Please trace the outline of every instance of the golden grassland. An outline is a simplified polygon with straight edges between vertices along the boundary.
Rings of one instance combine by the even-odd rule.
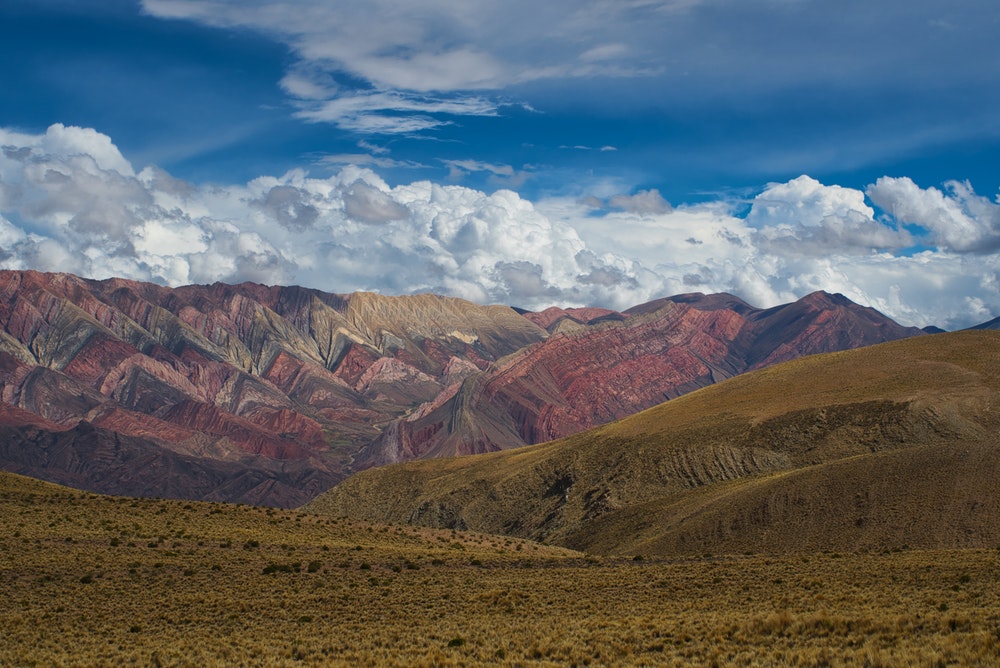
[[[988,665],[1000,662],[1000,549],[820,553],[772,556],[741,554],[662,559],[604,558],[509,538],[450,531],[352,522],[303,512],[209,503],[103,497],[0,473],[0,665],[169,665],[192,666],[249,665],[549,666],[554,665]]]

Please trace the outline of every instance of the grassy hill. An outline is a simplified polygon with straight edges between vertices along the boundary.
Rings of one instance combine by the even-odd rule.
[[[465,458],[416,462],[366,471],[348,479],[307,506],[312,511],[367,520],[462,528],[533,539],[598,554],[655,555],[869,549],[987,547],[1000,546],[1000,489],[993,478],[1000,462],[1000,332],[969,331],[908,339],[851,351],[809,357],[740,376],[673,400],[625,420],[569,438],[524,449]]]
[[[302,512],[212,503],[104,497],[0,472],[0,665],[336,666],[693,665],[991,665],[1000,660],[1000,552],[994,549],[830,553],[790,556],[691,557],[666,560],[594,557],[515,539],[457,531],[369,524]]]

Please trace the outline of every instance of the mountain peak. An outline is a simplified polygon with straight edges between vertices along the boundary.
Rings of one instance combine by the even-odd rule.
[[[213,494],[225,500],[285,504],[299,501],[361,468],[399,459],[500,450],[557,438],[613,421],[748,370],[808,354],[838,350],[921,334],[838,296],[819,293],[774,309],[758,310],[733,295],[692,293],[656,300],[622,312],[599,308],[553,308],[534,314],[437,295],[389,296],[373,293],[336,294],[308,288],[241,283],[173,288],[121,279],[89,280],[66,274],[0,271],[0,408],[0,423],[13,446],[0,453],[0,465],[56,481],[92,486],[97,491],[187,496]],[[140,488],[128,462],[158,460],[177,474],[158,483],[145,477]],[[77,463],[87,447],[100,453],[80,472]],[[60,459],[36,457],[39,447],[63,453]],[[216,480],[217,490],[206,492],[205,480]]]

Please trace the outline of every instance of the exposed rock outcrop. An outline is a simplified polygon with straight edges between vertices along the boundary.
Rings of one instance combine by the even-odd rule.
[[[537,314],[431,295],[390,297],[369,293],[338,295],[300,287],[272,287],[255,284],[166,287],[120,279],[97,281],[64,274],[6,271],[0,273],[0,424],[16,430],[18,447],[57,441],[64,449],[114,437],[129,448],[105,448],[99,461],[78,471],[96,491],[125,491],[112,481],[133,475],[123,457],[147,447],[158,457],[190,458],[217,472],[242,469],[264,477],[290,471],[316,473],[310,480],[332,482],[368,466],[416,458],[499,450],[560,437],[619,418],[744,371],[805,354],[844,349],[921,333],[838,296],[817,293],[785,306],[760,311],[729,295],[681,295],[625,310],[551,308]],[[198,467],[169,467],[174,479],[164,491],[172,495],[208,499],[203,483],[184,479]],[[266,503],[286,504],[301,498],[287,490],[299,474],[259,488],[250,496]],[[21,466],[9,447],[0,467]],[[51,479],[65,483],[55,463]],[[44,478],[45,465],[31,469]],[[230,500],[250,498],[242,490]]]
[[[364,461],[374,465],[398,461],[399,451],[418,456],[485,452],[556,439],[628,416],[688,392],[753,369],[815,353],[837,351],[923,334],[920,329],[903,327],[874,310],[856,305],[840,295],[817,292],[793,303],[765,310],[757,309],[731,295],[688,294],[654,301],[617,314],[588,309],[572,331],[561,332],[494,365],[433,411],[420,411],[403,418],[365,450]],[[554,330],[572,311],[549,309],[541,314],[525,314],[540,325]]]

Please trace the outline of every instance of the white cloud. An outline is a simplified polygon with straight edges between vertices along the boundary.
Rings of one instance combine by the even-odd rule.
[[[804,175],[783,184],[772,184],[754,199],[746,222],[758,230],[760,241],[785,254],[798,253],[813,255],[831,252],[868,254],[873,249],[901,250],[913,244],[909,233],[886,225],[876,220],[874,209],[865,202],[865,192],[838,186],[826,186]]]
[[[131,166],[114,145],[109,137],[89,128],[68,127],[58,123],[51,126],[44,135],[28,135],[0,128],[0,146],[11,146],[19,150],[21,159],[30,161],[33,154],[56,154],[79,159],[86,163],[91,163],[86,167],[92,172],[96,170],[115,171],[125,175],[133,175]],[[9,151],[5,151],[8,158],[17,158]]]
[[[143,11],[158,18],[190,20],[214,27],[252,29],[289,46],[297,58],[279,84],[299,108],[298,117],[315,122],[331,122],[342,128],[367,133],[400,134],[430,130],[446,123],[440,116],[495,115],[497,104],[483,94],[542,79],[639,76],[660,70],[649,63],[649,41],[645,37],[636,49],[636,14],[655,15],[638,3],[594,3],[582,6],[559,2],[541,5],[520,0],[510,2],[437,0],[402,4],[389,0],[331,3],[324,0],[276,0],[248,3],[231,0],[142,0]],[[336,84],[335,74],[360,83],[351,87]]]
[[[653,276],[641,273],[645,290],[660,285],[663,295],[694,291],[734,293],[757,306],[766,307],[793,300],[815,290],[838,292],[861,304],[872,306],[908,325],[958,328],[982,322],[1000,314],[1000,254],[979,251],[983,243],[967,245],[965,254],[954,250],[911,254],[908,250],[918,242],[908,231],[899,229],[890,212],[880,219],[859,190],[824,185],[804,175],[784,184],[772,184],[753,199],[749,214],[739,218],[725,201],[676,208],[656,216],[621,210],[595,217],[593,206],[603,207],[601,199],[539,201],[538,208],[549,217],[570,223],[590,249],[602,249],[607,256],[630,258]],[[995,230],[997,205],[973,193],[967,184],[949,184],[950,195],[936,196],[918,188],[893,190],[900,198],[908,194],[907,207],[923,211],[935,210],[975,212],[975,240],[989,238],[982,230]],[[922,224],[952,231],[951,219],[928,216],[920,217]],[[928,198],[937,208],[926,206]]]
[[[514,170],[512,166],[508,165],[499,165],[481,161],[469,160],[445,160],[444,163],[448,166],[453,178],[471,172],[488,172],[495,175],[509,177],[514,175]]]
[[[930,235],[930,243],[944,249],[959,251],[994,252],[1000,249],[1000,206],[974,193],[969,183],[953,181],[946,183],[947,194],[936,188],[922,189],[909,178],[882,177],[867,189],[868,195],[877,205],[900,221],[924,228]]]
[[[321,0],[141,0],[146,14],[166,19],[182,19],[220,28],[253,30],[289,47],[295,58],[280,85],[300,106],[301,117],[364,132],[400,133],[430,130],[444,122],[438,116],[492,113],[487,96],[518,97],[525,85],[557,80],[560,97],[577,83],[588,103],[607,104],[606,88],[594,81],[640,77],[654,78],[637,93],[643,107],[717,100],[738,104],[808,89],[844,92],[853,101],[890,89],[915,92],[929,103],[956,90],[989,91],[981,82],[996,80],[1000,67],[996,57],[995,8],[989,0],[962,2],[960,8],[930,0],[882,2],[877,12],[856,12],[837,4],[758,0],[589,1],[455,0],[336,2]],[[944,126],[964,127],[967,114]],[[857,141],[840,158],[865,147]],[[421,99],[421,110],[410,107],[414,96]],[[984,102],[996,98],[985,93],[975,98]],[[932,137],[909,139],[925,145]],[[408,122],[398,121],[397,116],[415,117]],[[879,140],[867,133],[865,143]]]
[[[369,93],[347,93],[328,99],[303,99],[298,101],[296,116],[311,122],[331,122],[344,129],[365,133],[384,134],[410,134],[450,124],[450,121],[439,118],[442,114],[453,115],[494,116],[497,112],[496,104],[482,97],[470,96],[449,99],[438,96],[416,95],[403,92],[373,92]]]
[[[55,126],[37,136],[0,130],[0,267],[72,272],[93,277],[123,276],[173,285],[248,280],[272,284],[300,284],[338,292],[366,289],[398,294],[432,291],[488,302],[540,308],[555,304],[624,308],[658,297],[685,292],[731,292],[762,308],[786,302],[818,289],[840,292],[910,325],[972,326],[1000,314],[1000,256],[996,251],[998,204],[975,194],[966,183],[950,183],[944,190],[920,188],[909,179],[879,179],[867,192],[822,184],[806,176],[770,186],[753,198],[748,215],[736,215],[741,203],[721,201],[671,208],[655,190],[615,197],[611,183],[590,200],[552,199],[531,203],[509,189],[492,193],[423,181],[392,187],[367,168],[347,165],[328,178],[313,178],[301,170],[255,179],[243,185],[213,186],[184,182],[153,166],[136,172],[108,137],[89,129]],[[505,166],[471,162],[456,167],[507,173]],[[939,250],[911,252],[924,234],[934,240]],[[913,231],[898,229],[893,213]]]

